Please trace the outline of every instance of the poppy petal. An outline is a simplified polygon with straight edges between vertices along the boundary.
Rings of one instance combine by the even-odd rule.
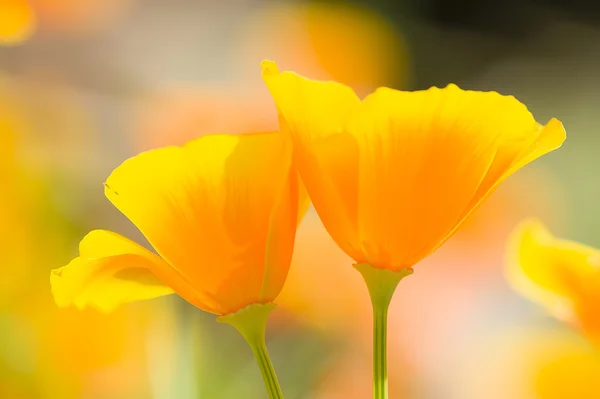
[[[111,202],[138,227],[158,253],[195,292],[181,292],[175,287],[176,292],[185,297],[203,297],[195,305],[207,311],[219,314],[234,312],[251,303],[272,300],[272,295],[280,290],[289,265],[298,217],[298,182],[291,168],[291,145],[279,132],[257,134],[204,136],[181,147],[168,147],[143,153],[126,161],[113,172],[107,181],[105,193]],[[265,274],[265,258],[277,256],[278,278],[269,281],[269,289],[263,289]],[[278,249],[268,245],[272,233],[287,244]],[[276,256],[268,251],[278,251]]]
[[[108,312],[125,303],[158,297],[173,293],[172,289],[164,284],[156,276],[153,271],[161,267],[164,261],[149,251],[129,240],[115,233],[101,230],[96,230],[88,234],[80,243],[80,256],[71,261],[68,265],[52,271],[51,276],[52,291],[57,304],[62,307],[73,305],[81,309],[90,306]]]
[[[331,82],[320,82],[304,78],[294,73],[286,72],[280,73],[276,64],[270,61],[262,61],[262,76],[274,100],[280,116],[280,128],[283,134],[290,134],[294,143],[294,161],[304,182],[309,190],[310,198],[330,234],[340,247],[357,259],[361,258],[360,252],[355,249],[359,247],[356,223],[357,217],[358,185],[358,148],[354,138],[344,131],[345,122],[348,114],[355,111],[360,105],[360,101],[352,89],[339,83]]]

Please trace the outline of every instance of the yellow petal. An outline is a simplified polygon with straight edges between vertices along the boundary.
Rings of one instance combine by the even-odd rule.
[[[459,219],[463,220],[478,208],[488,196],[492,194],[497,187],[507,178],[521,168],[538,158],[548,153],[561,147],[566,138],[566,133],[562,123],[558,120],[553,118],[544,126],[537,124],[537,132],[535,141],[528,147],[522,150],[522,153],[514,157],[510,147],[500,147],[489,170],[475,195]],[[446,241],[459,226],[461,224],[457,224],[441,242],[439,245]]]
[[[369,262],[377,267],[388,268],[410,267],[431,251],[456,224],[460,215],[478,188],[493,160],[498,132],[505,125],[499,124],[497,130],[485,131],[489,109],[495,104],[491,98],[474,94],[470,96],[452,85],[445,89],[433,88],[427,91],[405,92],[382,88],[366,98],[360,110],[348,123],[348,129],[358,140],[361,153],[360,165],[359,228],[362,243]],[[498,117],[489,123],[500,122]]]
[[[506,264],[507,277],[512,286],[523,295],[544,306],[558,318],[571,320],[579,310],[580,303],[594,299],[594,292],[598,292],[598,286],[600,266],[600,251],[574,242],[554,238],[541,222],[532,219],[522,222],[511,235],[508,241]]]
[[[302,221],[311,204],[310,198],[307,193],[306,188],[299,177],[298,178],[298,217],[297,222],[299,225]]]
[[[521,168],[538,158],[560,147],[566,138],[566,132],[561,122],[553,118],[545,126],[537,125],[536,131],[533,135],[534,139],[533,143],[527,147],[523,147],[522,143],[518,142],[514,145],[510,142],[499,146],[493,163],[485,178],[467,209],[468,214],[489,195],[507,178]],[[519,149],[521,147],[521,152],[516,156],[514,155]]]
[[[0,45],[13,45],[18,44],[26,40],[33,32],[35,23],[35,19],[33,11],[26,1],[22,0],[2,0],[0,3]]]
[[[551,150],[545,141],[539,145],[540,128],[525,106],[511,96],[503,96],[494,92],[464,91],[453,84],[443,89],[433,88],[424,91],[406,92],[382,88],[366,98],[360,110],[348,120],[347,130],[358,140],[361,156],[360,161],[359,228],[363,250],[370,263],[378,267],[393,268],[410,267],[439,247],[483,198],[506,177],[524,164],[523,159],[535,151],[539,155]]]
[[[153,298],[169,294],[174,292],[156,277],[153,270],[166,266],[162,260],[142,247],[123,237],[108,231],[97,230],[88,234],[82,241],[80,245],[80,256],[66,266],[52,271],[51,276],[52,291],[57,304],[62,307],[73,305],[81,309],[90,306],[107,312],[124,303]]]
[[[174,285],[176,292],[185,297],[203,296],[202,300],[193,303],[204,310],[219,314],[235,312],[251,303],[272,301],[281,289],[289,267],[298,216],[298,179],[295,171],[291,169],[291,145],[279,132],[230,136],[226,135],[205,136],[182,147],[169,147],[143,153],[126,161],[111,174],[107,181],[105,192],[110,201],[136,225],[156,250],[188,285],[181,293]],[[193,289],[195,293],[187,293],[187,289]]]
[[[312,81],[289,72],[280,73],[274,63],[265,60],[263,64],[263,77],[279,109],[281,130],[293,136],[295,147],[294,160],[317,212],[332,237],[345,252],[357,261],[381,268],[399,269],[412,266],[440,246],[455,230],[469,213],[507,177],[528,162],[561,145],[565,135],[561,123],[553,119],[545,128],[539,125],[524,105],[511,96],[503,96],[495,92],[464,91],[454,85],[422,91],[409,92],[380,88],[361,103],[351,89],[337,83]]]
[[[360,106],[360,101],[351,88],[332,82],[319,82],[307,79],[290,72],[280,73],[276,64],[270,61],[263,61],[262,66],[263,71],[262,76],[273,97],[280,116],[280,127],[283,134],[290,134],[294,143],[294,162],[309,192],[309,196],[328,231],[338,245],[357,260],[361,260],[361,254],[355,250],[359,245],[356,225],[358,193],[358,148],[354,139],[343,130],[347,116]]]

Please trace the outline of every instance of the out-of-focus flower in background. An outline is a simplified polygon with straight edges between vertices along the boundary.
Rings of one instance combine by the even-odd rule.
[[[539,220],[531,219],[523,222],[515,229],[509,241],[507,252],[507,275],[514,288],[522,294],[545,307],[556,317],[579,328],[594,342],[600,343],[600,250],[571,241],[555,238]]]
[[[308,212],[298,230],[293,262],[288,278],[278,302],[302,321],[323,332],[335,335],[343,335],[350,341],[358,333],[357,329],[366,327],[362,321],[364,315],[368,315],[371,308],[368,301],[368,295],[359,274],[348,270],[348,265],[353,261],[337,247],[321,223],[316,213],[312,210]]]
[[[3,76],[0,82],[0,175],[3,184],[0,200],[0,249],[3,255],[0,302],[0,396],[9,398],[34,398],[127,397],[134,398],[146,395],[149,389],[145,376],[138,371],[145,369],[145,342],[137,338],[144,334],[147,314],[143,307],[122,310],[114,315],[106,316],[94,311],[79,312],[58,309],[48,304],[52,299],[47,286],[48,274],[48,262],[55,262],[62,257],[75,227],[62,213],[63,209],[47,189],[64,170],[49,150],[52,146],[49,140],[35,140],[36,123],[45,123],[46,132],[53,132],[59,118],[46,118],[56,107],[59,96],[54,96],[54,103],[41,101],[43,91],[38,91],[37,102],[24,95],[42,89],[25,86],[19,81]],[[71,108],[73,120],[78,108]],[[80,138],[85,136],[85,130],[79,130]],[[67,148],[62,148],[62,155],[68,154]],[[69,187],[69,183],[62,182],[62,188]]]
[[[332,2],[293,2],[267,3],[249,16],[246,23],[241,27],[237,56],[234,62],[245,76],[251,76],[256,67],[251,64],[252,60],[268,58],[277,60],[289,68],[305,75],[317,79],[338,81],[351,87],[361,94],[365,94],[376,87],[386,85],[397,87],[404,87],[409,83],[411,71],[410,52],[406,41],[400,30],[395,26],[382,14],[363,6]]]
[[[0,46],[5,45],[17,45],[28,39],[33,34],[35,27],[35,22],[36,18],[34,12],[29,4],[26,0],[2,0],[0,3]]]
[[[267,2],[256,7],[238,28],[236,39],[233,44],[230,66],[232,76],[228,80],[207,82],[203,85],[196,82],[175,82],[158,87],[141,99],[137,107],[132,129],[139,149],[147,149],[170,144],[181,144],[193,138],[209,133],[243,133],[255,131],[270,131],[278,129],[277,114],[270,96],[262,84],[256,78],[256,61],[267,57],[280,60],[292,69],[314,77],[345,83],[360,93],[366,93],[380,85],[408,86],[410,82],[410,54],[401,31],[379,13],[367,8],[340,3],[297,2],[273,3]]]
[[[47,30],[59,33],[74,34],[83,34],[96,32],[107,28],[113,25],[126,15],[135,3],[136,0],[29,0],[31,6],[36,13],[39,20],[40,30]]]
[[[2,76],[0,83],[0,176],[3,188],[0,200],[0,250],[3,255],[4,261],[13,266],[4,274],[0,287],[0,300],[8,298],[23,282],[32,266],[32,249],[30,239],[34,226],[31,220],[32,216],[30,210],[37,200],[37,188],[20,166],[17,151],[22,134],[26,127],[26,122],[23,118],[22,109],[17,105],[16,97],[10,89],[7,80]]]
[[[20,45],[28,39],[37,31],[43,35],[49,32],[64,34],[75,34],[80,35],[100,31],[114,25],[117,21],[123,17],[133,4],[135,0],[112,0],[108,1],[94,0],[1,0],[0,5],[0,45]]]
[[[137,107],[134,114],[132,130],[136,147],[142,150],[176,144],[180,145],[193,138],[216,133],[239,134],[251,132],[274,131],[278,129],[276,112],[266,91],[259,91],[252,87],[231,85],[196,87],[192,84],[185,86],[180,84],[147,96]]]
[[[595,398],[600,396],[600,354],[587,340],[572,331],[529,326],[529,328],[509,328],[471,342],[470,347],[454,366],[452,377],[448,379],[444,395],[451,399],[476,399],[484,397],[491,399],[538,399]]]

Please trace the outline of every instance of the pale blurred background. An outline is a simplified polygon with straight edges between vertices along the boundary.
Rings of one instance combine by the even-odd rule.
[[[244,0],[30,0],[29,5],[36,22],[0,45],[0,248],[2,271],[0,282],[0,399],[211,399],[262,398],[266,395],[251,353],[237,332],[174,296],[130,305],[112,314],[56,308],[50,292],[49,272],[76,257],[78,241],[91,229],[106,228],[145,242],[139,233],[103,196],[102,182],[121,161],[141,151],[169,144],[178,144],[207,133],[238,133],[277,129],[275,109],[260,77],[260,60],[273,59],[283,68],[317,79],[334,79],[353,86],[362,96],[381,85],[402,89],[420,89],[454,82],[462,87],[512,94],[525,103],[542,124],[554,116],[563,121],[569,137],[562,149],[535,162],[509,179],[442,249],[415,268],[415,274],[401,283],[391,308],[389,380],[392,399],[577,399],[600,398],[600,355],[580,334],[546,315],[543,309],[516,295],[505,283],[502,267],[506,235],[523,216],[540,216],[556,234],[600,247],[600,134],[600,15],[592,2],[560,0],[446,0],[309,2]],[[370,335],[371,321],[367,291],[350,261],[331,241],[312,210],[299,228],[294,264],[269,328],[268,343],[287,399],[367,399],[371,394]],[[15,0],[0,0],[0,34],[10,31],[7,3]]]

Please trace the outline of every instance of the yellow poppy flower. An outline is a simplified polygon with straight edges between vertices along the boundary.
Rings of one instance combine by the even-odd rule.
[[[303,197],[295,170],[291,168],[291,144],[284,136],[274,132],[243,135],[218,135],[204,136],[181,147],[168,147],[143,153],[126,161],[113,172],[106,182],[105,193],[109,200],[139,228],[156,251],[157,255],[115,233],[107,231],[94,231],[85,237],[80,245],[80,256],[64,267],[53,271],[51,277],[55,299],[60,307],[73,304],[80,308],[90,306],[109,311],[121,303],[155,297],[175,292],[199,308],[220,315],[231,314],[253,303],[268,303],[274,300],[283,286],[290,264],[299,212],[299,196]],[[307,206],[305,199],[300,199],[302,210]]]
[[[539,220],[531,219],[523,222],[514,230],[508,242],[506,268],[508,280],[516,290],[531,300],[540,304],[555,316],[565,322],[580,328],[593,340],[600,338],[600,261],[600,250],[571,241],[555,238]]]
[[[511,96],[503,96],[495,92],[465,91],[452,84],[442,89],[434,87],[428,90],[411,92],[380,88],[361,101],[350,87],[338,83],[313,81],[291,72],[280,73],[275,62],[263,61],[263,76],[280,114],[281,129],[292,136],[294,144],[294,160],[316,210],[331,236],[342,249],[358,263],[394,271],[410,268],[445,242],[468,215],[507,177],[534,159],[559,147],[566,137],[561,123],[554,118],[545,126],[538,124],[524,105]]]
[[[35,16],[33,11],[29,5],[25,0],[2,0],[0,3],[0,45],[12,45],[19,44],[27,39],[33,32],[35,24]]]
[[[353,90],[339,83],[314,81],[290,72],[280,73],[275,62],[263,61],[263,78],[274,100],[280,115],[280,129],[292,138],[294,145],[294,162],[317,212],[332,238],[356,263],[355,267],[363,276],[370,294],[373,312],[373,398],[384,399],[388,398],[386,348],[388,306],[400,280],[411,273],[415,264],[434,251],[448,239],[466,217],[509,175],[536,158],[559,147],[566,137],[561,123],[553,118],[545,127],[537,123],[524,105],[513,97],[491,92],[465,91],[452,84],[445,88],[411,92],[380,88],[361,101]]]

